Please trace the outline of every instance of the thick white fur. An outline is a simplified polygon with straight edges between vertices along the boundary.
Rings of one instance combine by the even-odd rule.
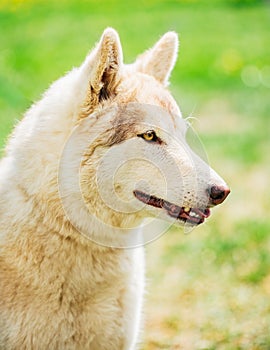
[[[52,84],[41,100],[32,106],[15,129],[8,143],[5,156],[0,164],[0,348],[8,350],[38,349],[125,350],[135,349],[140,328],[141,310],[144,286],[144,260],[142,248],[124,249],[141,242],[140,224],[145,216],[160,214],[156,208],[145,209],[133,194],[134,186],[139,185],[141,190],[150,190],[154,194],[179,205],[207,205],[205,190],[209,183],[223,184],[222,180],[186,146],[183,135],[185,127],[178,106],[165,87],[176,59],[178,41],[175,33],[166,33],[155,46],[130,66],[123,66],[122,51],[118,35],[113,29],[106,29],[96,47],[87,57],[83,64]],[[135,134],[157,127],[166,144],[165,150],[151,146]],[[109,143],[110,138],[117,139],[112,121],[119,127],[118,115],[127,116],[130,127],[126,132],[126,139]],[[138,121],[134,123],[134,117],[138,116]]]

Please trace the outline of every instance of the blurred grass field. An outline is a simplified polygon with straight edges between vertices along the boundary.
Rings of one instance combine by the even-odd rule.
[[[211,1],[179,0],[96,1],[64,0],[60,1],[0,0],[0,149],[16,122],[51,82],[73,67],[80,64],[89,50],[97,40],[105,27],[112,26],[120,32],[126,62],[131,62],[137,55],[150,46],[166,31],[173,30],[179,33],[181,42],[178,62],[171,78],[171,90],[181,107],[184,116],[191,115],[196,118],[193,123],[201,138],[212,166],[226,179],[232,191],[228,199],[220,208],[216,208],[208,222],[187,235],[178,230],[173,229],[147,247],[147,267],[148,285],[145,306],[145,330],[141,350],[159,349],[210,350],[270,349],[270,140],[269,136],[270,126],[270,7],[267,1],[215,0]]]

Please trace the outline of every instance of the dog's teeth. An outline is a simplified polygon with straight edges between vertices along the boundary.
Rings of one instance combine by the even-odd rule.
[[[190,208],[188,207],[184,207],[184,211],[188,213],[190,210]]]
[[[199,219],[200,219],[200,215],[199,215],[196,213],[191,211],[189,214],[189,216]]]

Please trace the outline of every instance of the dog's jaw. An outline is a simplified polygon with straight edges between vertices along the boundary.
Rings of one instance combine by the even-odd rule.
[[[198,225],[204,222],[206,218],[210,216],[210,208],[199,208],[181,207],[168,201],[158,197],[151,195],[149,195],[139,190],[134,190],[134,196],[140,201],[148,205],[165,210],[169,216],[175,219],[182,221],[191,225]]]

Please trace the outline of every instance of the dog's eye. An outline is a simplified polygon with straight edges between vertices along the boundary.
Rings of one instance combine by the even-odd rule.
[[[138,134],[138,136],[143,138],[146,141],[150,142],[154,142],[159,141],[159,139],[156,134],[154,130],[149,130],[144,133],[140,134]]]

